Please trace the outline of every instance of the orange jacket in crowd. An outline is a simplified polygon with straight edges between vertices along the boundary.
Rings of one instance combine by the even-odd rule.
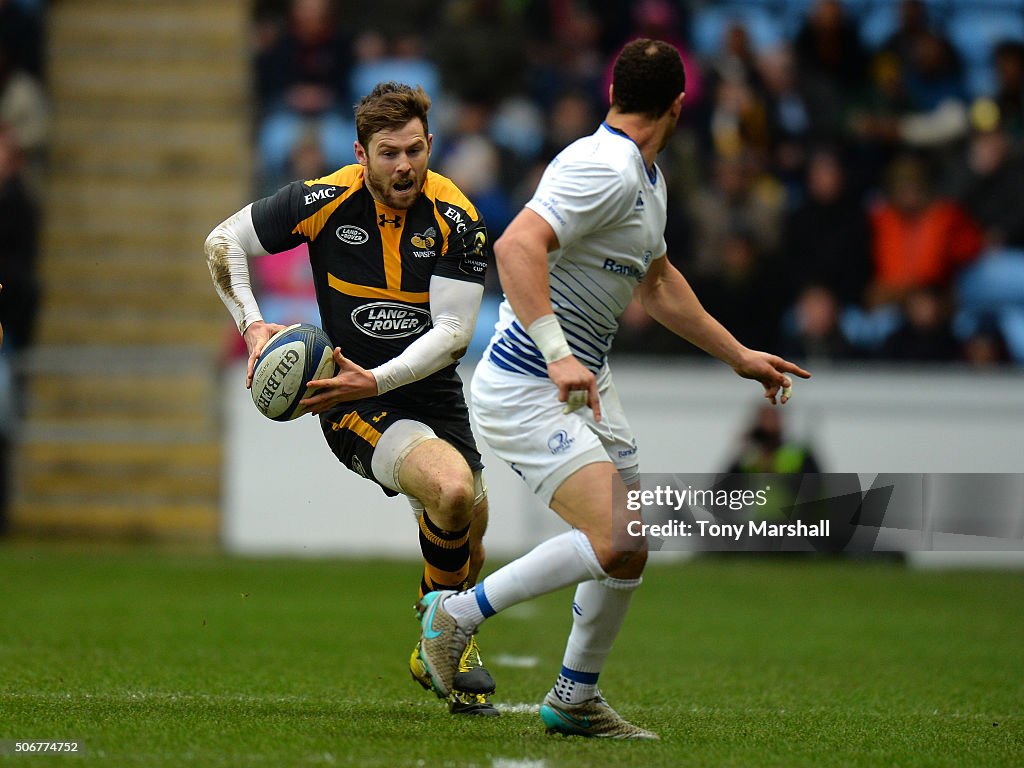
[[[917,215],[907,214],[889,203],[882,203],[870,212],[873,231],[874,284],[881,292],[896,296],[916,287],[948,285],[955,271],[974,258],[983,247],[983,233],[969,215],[957,204],[948,200],[935,200]]]

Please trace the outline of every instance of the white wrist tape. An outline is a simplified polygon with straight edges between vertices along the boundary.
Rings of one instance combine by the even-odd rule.
[[[565,336],[555,315],[549,314],[537,318],[527,329],[528,334],[537,346],[547,363],[551,363],[571,355],[572,353]]]

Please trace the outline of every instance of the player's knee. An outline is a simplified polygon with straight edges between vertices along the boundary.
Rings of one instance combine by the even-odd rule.
[[[464,478],[458,477],[449,478],[441,483],[438,500],[439,511],[453,523],[459,523],[459,528],[463,527],[470,522],[472,509],[474,505],[475,491],[471,475]]]
[[[637,549],[630,554],[629,563],[635,575],[630,577],[638,577],[645,569],[648,559],[649,552],[647,543],[644,538]]]
[[[603,571],[608,575],[618,579],[632,579],[639,578],[642,574],[646,564],[648,555],[648,547],[645,539],[641,538],[637,540],[630,540],[626,548],[617,546],[618,542],[612,540],[596,543],[592,541],[593,548],[598,561]]]
[[[648,553],[646,546],[640,549],[618,553],[618,558],[610,568],[606,568],[606,573],[613,578],[627,580],[637,579],[641,577],[646,566]]]

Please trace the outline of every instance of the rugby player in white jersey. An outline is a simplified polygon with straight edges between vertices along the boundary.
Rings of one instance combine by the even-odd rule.
[[[574,584],[573,623],[559,676],[541,704],[540,715],[548,730],[581,736],[650,739],[658,736],[625,720],[605,702],[597,686],[599,675],[641,578],[648,553],[643,538],[623,552],[624,529],[640,515],[614,506],[613,499],[624,499],[626,487],[638,487],[638,453],[612,380],[606,358],[624,309],[635,296],[654,319],[731,367],[739,376],[759,381],[772,404],[789,400],[792,374],[806,378],[810,373],[774,355],[746,348],[704,310],[683,276],[665,258],[666,186],[654,158],[666,146],[676,126],[684,97],[685,73],[677,49],[661,41],[637,40],[625,47],[614,64],[610,111],[596,132],[568,146],[549,165],[533,197],[494,246],[505,297],[496,331],[473,378],[471,408],[484,439],[573,530],[548,540],[464,592],[432,592],[421,599],[421,652],[436,690],[446,694],[463,647],[485,619],[514,604]]]

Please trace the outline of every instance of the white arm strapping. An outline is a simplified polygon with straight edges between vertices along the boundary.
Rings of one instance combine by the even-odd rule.
[[[433,326],[428,332],[411,344],[398,356],[371,370],[377,382],[379,394],[421,379],[452,364],[462,357],[472,337],[483,294],[483,285],[435,275],[431,277],[429,288],[431,313]]]
[[[268,255],[255,232],[251,214],[252,204],[250,204],[214,228],[205,241],[207,262],[217,293],[232,316],[241,334],[252,323],[263,319],[251,287],[247,258]]]
[[[526,329],[528,334],[541,352],[547,364],[570,356],[572,352],[555,314],[547,314],[538,318]]]

